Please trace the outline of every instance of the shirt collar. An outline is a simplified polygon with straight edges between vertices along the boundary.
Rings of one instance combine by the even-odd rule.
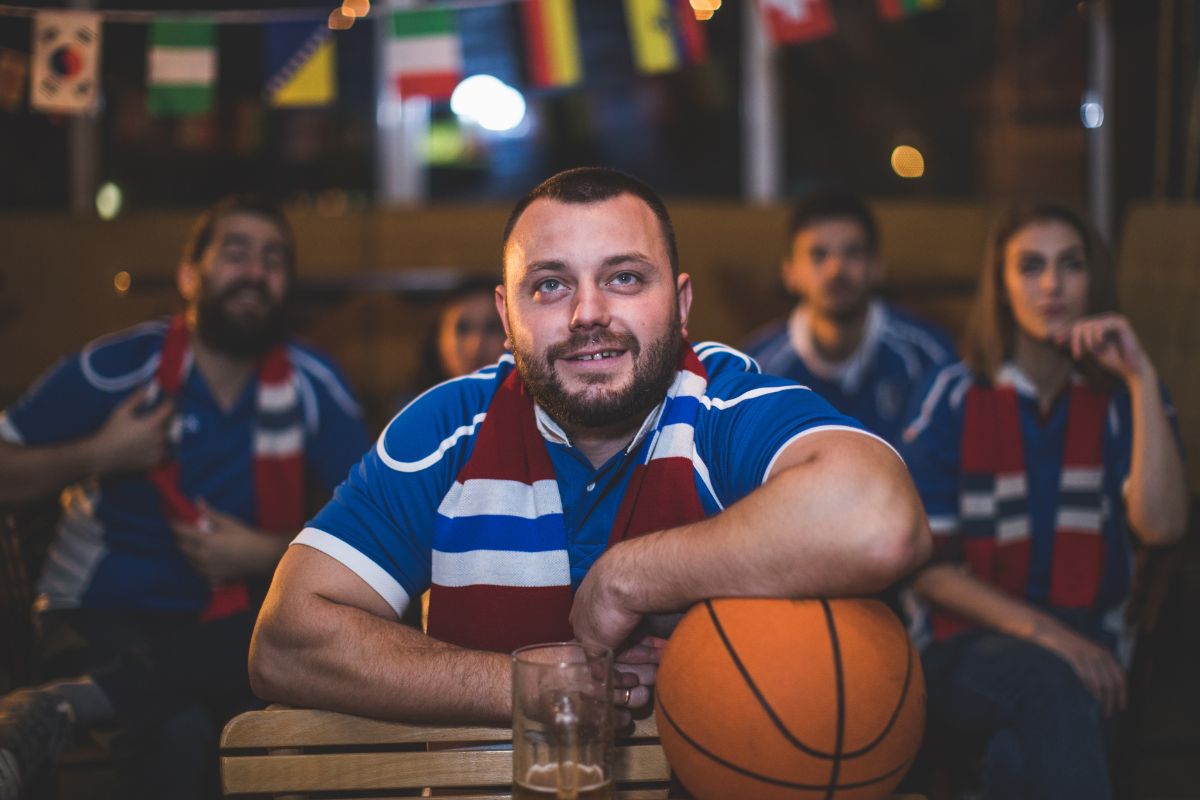
[[[882,302],[876,299],[870,301],[867,311],[863,339],[858,348],[847,358],[839,362],[831,362],[820,356],[812,337],[810,314],[807,305],[801,303],[793,312],[788,323],[788,335],[793,348],[810,371],[822,379],[837,383],[843,391],[849,394],[855,393],[861,385],[882,336],[886,313]]]
[[[995,385],[1012,387],[1020,396],[1031,399],[1036,399],[1038,395],[1037,389],[1034,383],[1018,366],[1014,361],[1008,361],[1003,363],[996,373]],[[1085,377],[1078,371],[1073,370],[1070,376],[1070,385],[1077,385],[1086,381]]]
[[[538,430],[545,440],[558,444],[573,447],[568,435],[561,427],[539,404],[534,403],[535,419]],[[645,418],[636,434],[624,450],[627,455],[640,445],[650,431],[654,430],[665,407],[665,397]]]

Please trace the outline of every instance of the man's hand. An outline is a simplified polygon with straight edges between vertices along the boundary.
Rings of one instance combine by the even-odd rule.
[[[632,723],[633,713],[648,706],[652,700],[651,687],[655,684],[657,669],[666,640],[655,636],[644,636],[631,646],[614,654],[614,702],[616,706],[615,725],[618,730],[627,727]]]
[[[89,443],[96,474],[103,475],[113,473],[142,471],[160,463],[167,456],[167,429],[175,409],[174,403],[166,398],[155,408],[147,412],[138,412],[148,395],[148,390],[143,388],[132,393],[118,404],[100,429],[91,438]]]
[[[290,537],[276,535],[251,528],[235,518],[199,503],[204,519],[198,526],[175,521],[171,526],[180,547],[198,573],[215,585],[272,571],[288,544]]]
[[[1110,718],[1116,711],[1125,709],[1127,700],[1127,682],[1124,672],[1109,650],[1092,642],[1085,637],[1056,622],[1038,627],[1031,638],[1033,642],[1049,650],[1067,662],[1097,700],[1105,716]]]
[[[570,615],[570,621],[577,639],[582,642],[602,645],[617,651],[635,629],[643,615],[632,608],[632,598],[622,581],[624,572],[620,566],[621,553],[628,547],[625,542],[609,549],[599,558],[588,572],[576,593]]]

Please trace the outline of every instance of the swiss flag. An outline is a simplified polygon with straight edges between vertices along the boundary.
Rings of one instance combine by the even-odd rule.
[[[775,45],[786,45],[804,42],[826,37],[837,31],[830,0],[759,0],[759,5],[769,37]]]

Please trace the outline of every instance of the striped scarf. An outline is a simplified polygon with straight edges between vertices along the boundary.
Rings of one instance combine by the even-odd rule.
[[[467,648],[507,652],[530,643],[568,640],[574,637],[568,618],[573,599],[562,505],[553,466],[537,424],[534,403],[516,369],[505,379],[491,401],[471,455],[438,508],[434,535],[428,633],[435,638]],[[641,443],[635,467],[621,501],[608,544],[701,519],[705,516],[696,488],[692,462],[695,419],[707,385],[707,373],[690,346],[684,346],[677,374],[653,430]]]
[[[959,509],[962,556],[973,575],[1016,597],[1026,597],[1031,557],[1031,531],[1017,392],[1011,385],[972,385],[965,398]],[[1103,442],[1109,394],[1089,389],[1083,381],[1074,381],[1069,388],[1067,426],[1056,513],[1048,604],[1059,609],[1091,609],[1096,602],[1104,570],[1105,548],[1103,529],[1107,510],[1103,495]],[[963,618],[939,609],[933,612],[933,637],[939,642],[972,625]],[[942,537],[934,537],[943,548],[950,543]]]
[[[304,430],[298,390],[286,349],[279,345],[259,362],[252,466],[257,528],[290,535],[300,528],[303,521],[303,458]],[[172,319],[165,338],[155,379],[156,387],[170,397],[178,397],[192,365],[189,335],[183,315]],[[149,478],[156,488],[168,519],[191,525],[204,525],[204,519],[199,509],[180,487],[180,463],[172,457],[149,470]],[[251,608],[246,583],[235,582],[213,587],[201,621],[220,619]]]

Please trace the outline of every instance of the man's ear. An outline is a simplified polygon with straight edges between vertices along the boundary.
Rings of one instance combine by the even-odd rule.
[[[512,350],[511,337],[507,312],[505,285],[501,284],[496,286],[494,295],[497,312],[505,331],[505,338],[504,345],[506,349]]]
[[[190,304],[198,297],[200,281],[199,270],[191,262],[181,261],[177,269],[176,280],[178,291],[185,301]]]
[[[687,327],[690,310],[692,303],[692,285],[690,277],[687,273],[680,273],[677,279],[677,296],[679,312],[681,323],[681,332],[684,338],[688,337]]]

